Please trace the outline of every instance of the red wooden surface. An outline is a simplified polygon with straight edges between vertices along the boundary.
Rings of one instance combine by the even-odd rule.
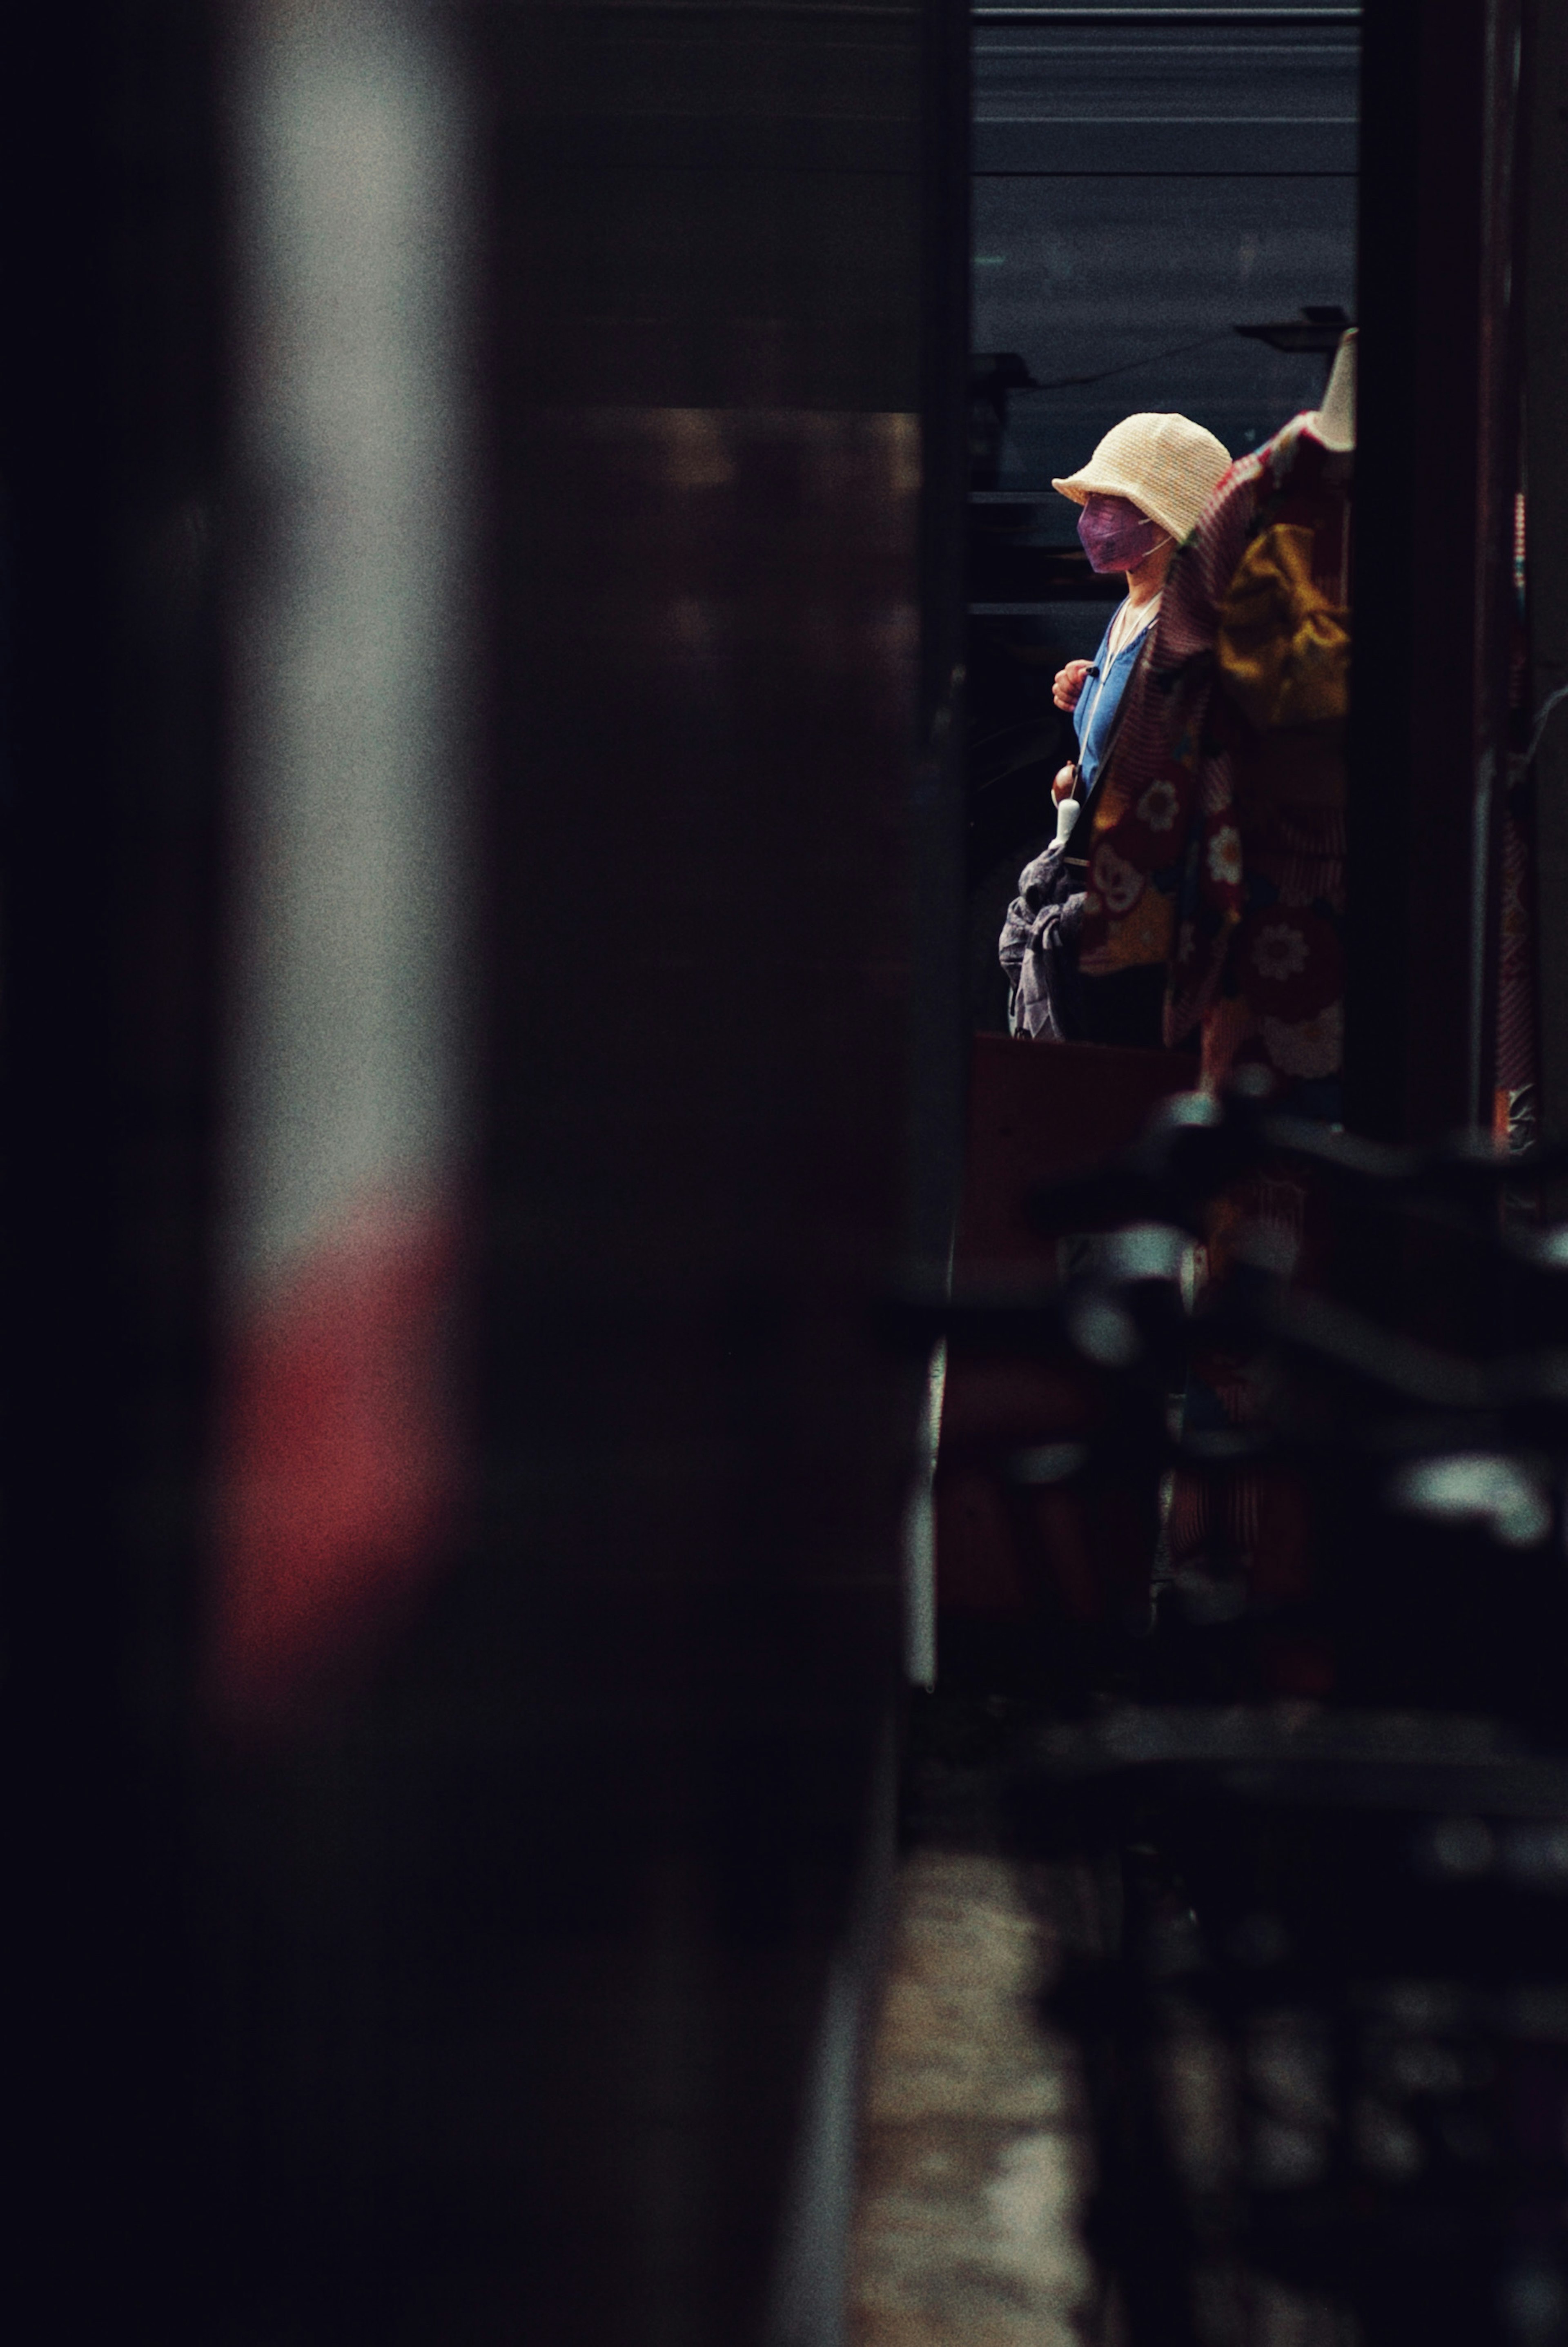
[[[1055,1603],[1073,1621],[1095,1620],[1147,1567],[1144,1543],[1151,1495],[1128,1494],[1124,1510],[1088,1503],[1076,1491],[1045,1491],[1029,1501],[1028,1556],[1020,1551],[1019,1502],[1009,1499],[996,1468],[1008,1450],[1091,1432],[1101,1404],[1092,1378],[1066,1363],[1004,1358],[955,1345],[949,1348],[936,1487],[938,1604],[943,1613],[1023,1616],[1038,1609],[1038,1575],[1048,1573]],[[955,1247],[955,1280],[974,1282],[997,1270],[1055,1276],[1056,1247],[1030,1230],[1023,1207],[1032,1186],[1053,1176],[1080,1172],[1132,1143],[1161,1100],[1196,1082],[1196,1061],[1185,1054],[1083,1045],[1041,1045],[983,1033],[974,1039],[968,1103],[965,1180]]]
[[[988,1266],[1029,1264],[1047,1268],[1053,1260],[1053,1246],[1034,1235],[1024,1218],[1023,1203],[1031,1186],[1050,1177],[1081,1171],[1132,1143],[1161,1100],[1196,1083],[1197,1061],[1188,1054],[1081,1044],[1040,1044],[989,1034],[975,1036],[969,1089],[964,1187],[957,1233],[955,1267],[973,1275]]]

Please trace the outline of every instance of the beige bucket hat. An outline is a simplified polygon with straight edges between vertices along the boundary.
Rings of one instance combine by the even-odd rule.
[[[1125,418],[1103,436],[1087,464],[1069,477],[1053,479],[1052,487],[1081,506],[1092,493],[1126,497],[1181,543],[1190,535],[1204,505],[1233,459],[1215,436],[1180,414],[1139,412]]]

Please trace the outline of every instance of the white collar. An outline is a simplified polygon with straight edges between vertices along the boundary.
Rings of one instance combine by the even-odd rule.
[[[1123,614],[1129,608],[1130,599],[1120,605],[1112,620],[1107,652],[1108,658],[1114,659],[1153,624],[1159,612],[1162,589],[1143,606],[1138,617],[1118,636]]]

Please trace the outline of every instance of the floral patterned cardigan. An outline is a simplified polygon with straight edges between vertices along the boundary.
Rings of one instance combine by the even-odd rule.
[[[1261,449],[1231,466],[1170,569],[1149,654],[1129,688],[1129,702],[1093,816],[1079,953],[1080,979],[1087,994],[1136,969],[1165,966],[1164,1041],[1173,1047],[1200,1037],[1203,1081],[1215,1086],[1243,1062],[1269,1068],[1299,1112],[1337,1116],[1342,1054],[1345,880],[1345,719],[1348,704],[1351,457],[1328,451],[1299,416]]]

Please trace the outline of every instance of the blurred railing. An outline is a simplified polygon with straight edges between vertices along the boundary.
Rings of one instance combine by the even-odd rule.
[[[1077,1961],[1054,1999],[1084,2052],[1098,2160],[1091,2243],[1114,2280],[1135,2345],[1293,2338],[1548,2342],[1568,2323],[1568,1580],[1563,1551],[1568,1454],[1567,1232],[1521,1216],[1521,1201],[1561,1171],[1560,1152],[1511,1158],[1469,1141],[1393,1149],[1277,1113],[1257,1099],[1180,1095],[1162,1108],[1134,1148],[1093,1172],[1037,1189],[1030,1211],[1040,1235],[1100,1233],[1058,1283],[1002,1277],[945,1300],[905,1295],[893,1309],[902,1331],[1053,1366],[1064,1396],[1061,1438],[1027,1443],[1000,1426],[989,1461],[1030,1557],[1036,1637],[1053,1656],[1048,1701],[1019,1745],[1006,1798],[1017,1845],[1035,1858],[1071,1861],[1113,1887],[1108,1952]],[[1143,1491],[1145,1524],[1172,1478],[1276,1479],[1307,1532],[1305,1572],[1187,1574],[1164,1552],[1147,1563],[1142,1606],[1126,1573],[1128,1495]],[[1340,1238],[1337,1270],[1308,1289],[1265,1219],[1235,1236],[1195,1283],[1192,1252],[1251,1182],[1288,1168],[1325,1200]],[[1219,1346],[1253,1363],[1245,1422],[1192,1427],[1168,1407],[1195,1358]],[[1397,1267],[1430,1261],[1434,1236],[1448,1254],[1450,1344],[1431,1342],[1431,1298],[1411,1298]]]

